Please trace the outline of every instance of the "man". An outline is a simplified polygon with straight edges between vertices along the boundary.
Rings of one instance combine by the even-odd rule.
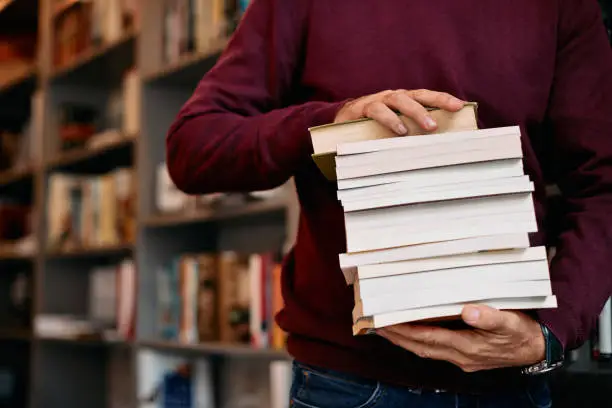
[[[171,128],[167,140],[167,161],[171,176],[179,188],[189,193],[259,190],[276,187],[294,175],[301,206],[297,243],[285,260],[283,286],[286,305],[276,320],[289,333],[288,350],[296,360],[291,400],[294,407],[519,407],[550,406],[550,396],[538,373],[554,368],[561,360],[562,350],[576,347],[585,341],[612,287],[612,223],[612,59],[596,0],[443,1],[439,0],[253,0],[236,33],[215,67],[207,73]],[[567,201],[550,274],[560,307],[531,313],[505,312],[477,306],[464,308],[464,324],[454,328],[401,325],[378,331],[378,335],[353,337],[351,329],[352,294],[339,270],[338,255],[345,250],[342,208],[337,201],[335,184],[325,180],[311,160],[312,147],[308,127],[369,116],[401,134],[405,132],[391,110],[397,110],[417,120],[425,128],[435,128],[423,105],[454,111],[465,101],[478,101],[480,127],[520,125],[524,133],[525,169],[536,184],[536,211],[542,226],[546,224],[545,182],[558,182]],[[533,244],[544,245],[553,242],[542,227]]]

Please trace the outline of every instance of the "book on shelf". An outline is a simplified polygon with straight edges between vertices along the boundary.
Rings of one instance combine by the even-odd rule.
[[[194,408],[199,407],[211,407],[216,405],[216,400],[214,392],[213,367],[209,360],[201,359],[191,359],[180,356],[175,356],[157,353],[151,350],[139,350],[137,357],[137,396],[139,408],[176,407]]]
[[[36,46],[37,38],[36,33],[29,30],[24,30],[20,33],[7,29],[0,33],[0,42],[3,46],[0,50],[0,89],[16,80],[18,80],[31,73],[36,61],[37,48]],[[11,119],[9,113],[13,113],[10,106],[4,105],[3,110],[0,114],[2,118],[3,122]],[[2,124],[6,127],[6,122]]]
[[[377,148],[364,143],[371,140],[379,140],[392,139],[399,137],[393,131],[371,119],[366,118],[358,120],[329,124],[309,128],[313,147],[313,160],[327,179],[335,181],[337,177],[335,160],[337,154],[364,153],[359,151],[365,147],[370,153]],[[430,109],[430,115],[438,123],[435,131],[425,131],[417,122],[410,118],[402,115],[398,115],[407,129],[407,136],[413,136],[445,133],[451,131],[465,131],[477,129],[477,103],[469,102],[459,112],[450,112],[439,109]]]
[[[292,373],[290,361],[284,360],[273,361],[246,359],[225,359],[214,365],[210,359],[170,355],[166,353],[146,349],[137,351],[137,399],[139,408],[175,407],[194,408],[207,408],[211,407],[228,408],[248,407],[285,408],[287,397],[290,392]]]
[[[33,165],[40,156],[39,152],[40,146],[36,142],[36,138],[39,133],[42,121],[40,116],[42,111],[40,104],[39,92],[34,92],[29,104],[29,109],[24,105],[17,105],[4,109],[0,114],[0,119],[3,123],[3,127],[0,131],[0,182],[4,177],[4,173],[32,171]],[[30,112],[29,116],[22,115],[23,111]]]
[[[142,82],[141,72],[136,68],[132,68],[125,73],[122,80],[121,97],[122,116],[120,124],[122,134],[131,137],[139,135],[141,130]]]
[[[30,332],[33,300],[33,272],[26,266],[22,266],[16,265],[10,268],[2,268],[3,271],[2,284],[5,289],[5,298],[0,301],[0,332]]]
[[[88,299],[87,310],[79,314],[42,314],[37,316],[35,320],[35,332],[39,337],[73,339],[86,339],[106,341],[124,341],[133,339],[135,334],[136,318],[136,285],[137,275],[135,263],[132,259],[126,258],[119,263],[98,265],[90,268],[88,278]]]
[[[136,233],[135,206],[136,182],[132,168],[118,168],[108,173],[100,175],[80,174],[73,174],[57,172],[51,174],[48,179],[47,234],[47,248],[52,251],[59,251],[75,249],[90,249],[110,247],[134,243]]]
[[[142,5],[139,1],[129,0],[93,0],[89,1],[76,1],[68,3],[64,2],[54,5],[53,26],[53,62],[55,66],[61,68],[73,62],[86,52],[97,47],[115,43],[128,33],[138,29]]]
[[[282,307],[282,297],[280,291],[280,265],[273,253],[250,254],[231,251],[224,251],[217,253],[184,254],[161,266],[156,273],[158,306],[157,335],[164,340],[188,344],[195,344],[205,342],[221,342],[227,344],[240,344],[249,345],[256,348],[284,349],[285,335],[274,320],[275,313]]]
[[[58,105],[58,112],[55,119],[58,124],[58,134],[59,140],[58,149],[60,153],[77,150],[84,151],[92,149],[103,149],[131,141],[140,134],[140,110],[141,76],[138,69],[131,67],[123,72],[120,86],[108,90],[108,95],[104,104],[100,104],[90,101],[66,101]]]
[[[286,408],[292,376],[291,362],[281,360],[273,361],[246,359],[226,359],[220,366],[220,374],[218,378],[219,399],[216,407],[221,408],[249,407],[256,408],[262,407],[271,408]]]
[[[316,155],[332,155],[334,163],[333,170],[338,187],[337,196],[345,214],[346,251],[338,256],[346,282],[354,291],[353,330],[354,335],[368,333],[371,329],[408,322],[458,319],[465,304],[478,303],[501,309],[531,309],[554,308],[557,304],[550,280],[547,248],[530,246],[529,234],[538,230],[533,199],[534,184],[524,172],[520,129],[517,125],[477,130],[476,105],[469,104],[457,113],[432,111],[442,125],[437,133],[419,134],[415,131],[404,137],[396,137],[371,120],[314,128],[311,133]]]
[[[233,33],[249,2],[244,0],[196,0],[186,1],[162,0],[163,12],[163,21],[159,22],[163,29],[163,62],[167,64],[176,63],[182,57],[186,55],[211,52],[211,47],[214,47]]]

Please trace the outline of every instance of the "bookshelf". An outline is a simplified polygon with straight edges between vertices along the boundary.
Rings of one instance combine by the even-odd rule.
[[[157,335],[155,308],[156,298],[154,269],[182,254],[213,250],[266,251],[286,247],[295,227],[288,224],[297,214],[290,187],[271,199],[260,199],[220,208],[204,208],[188,212],[164,213],[157,210],[155,202],[156,170],[163,160],[165,130],[204,72],[211,67],[226,44],[224,37],[168,63],[161,56],[163,1],[147,1],[147,7],[140,10],[140,24],[129,27],[109,41],[101,41],[57,62],[54,47],[57,21],[80,7],[89,7],[78,1],[41,0],[36,7],[38,38],[36,59],[14,74],[0,78],[0,103],[13,109],[22,122],[33,121],[32,144],[40,143],[41,149],[31,149],[31,159],[27,165],[0,171],[0,196],[15,197],[32,207],[32,231],[29,237],[37,245],[27,254],[15,244],[2,243],[0,249],[0,269],[12,272],[0,275],[1,279],[24,267],[32,278],[30,311],[25,326],[0,330],[0,363],[23,368],[13,372],[20,377],[21,390],[11,403],[16,407],[89,407],[138,406],[138,360],[142,351],[151,351],[162,356],[212,360],[219,366],[227,359],[270,362],[289,358],[284,351],[213,341],[194,344],[162,339]],[[50,245],[49,209],[54,175],[61,173],[94,178],[123,167],[132,167],[138,180],[135,211],[136,233],[131,241],[57,247]],[[131,257],[137,265],[137,297],[138,301],[134,335],[126,338],[95,335],[59,336],[32,329],[38,317],[52,315],[85,315],[90,307],[90,279],[96,267],[118,264]],[[119,136],[66,149],[64,117],[74,115],[74,105],[87,105],[105,116],[96,125],[96,134],[108,130],[112,118],[106,117],[114,96],[122,91],[126,74],[134,69],[138,73],[142,104],[137,112],[138,124],[128,131],[122,128]]]
[[[32,207],[32,230],[26,244],[0,242],[0,288],[8,287],[17,275],[24,273],[31,279],[20,323],[0,330],[0,368],[10,367],[18,385],[9,407],[138,407],[140,356],[149,351],[169,358],[175,356],[210,361],[217,367],[237,361],[255,366],[289,358],[283,350],[220,342],[184,343],[159,338],[156,321],[157,285],[154,271],[179,255],[207,251],[229,251],[260,252],[289,247],[295,237],[299,210],[290,182],[273,197],[247,201],[227,207],[213,207],[175,213],[159,213],[156,204],[157,168],[164,161],[165,134],[174,117],[201,77],[214,63],[228,41],[220,37],[167,63],[162,53],[164,8],[162,0],[146,0],[146,7],[140,9],[140,24],[125,30],[110,41],[96,44],[59,65],[53,63],[54,20],[81,4],[76,0],[28,2],[37,10],[22,21],[34,21],[38,29],[38,57],[12,75],[0,78],[0,107],[19,122],[30,122],[31,159],[25,166],[0,171],[0,198],[9,197]],[[57,172],[95,177],[125,166],[134,167],[136,176],[135,237],[130,241],[49,249],[47,211],[51,189],[50,177]],[[137,278],[135,334],[128,338],[91,336],[63,337],[36,334],[33,329],[34,318],[49,314],[85,315],[90,305],[89,286],[93,268],[117,264],[131,257],[136,264]],[[100,143],[62,150],[59,118],[65,105],[85,103],[105,112],[113,95],[120,90],[126,73],[135,68],[140,79],[137,127]],[[588,355],[563,372],[567,382],[577,376],[608,378],[612,375],[612,365],[588,363]],[[219,368],[214,368],[214,393],[217,398],[226,392],[218,388]],[[3,289],[0,293],[0,317],[10,295]],[[11,5],[0,13],[0,22],[11,11]]]
[[[0,245],[0,327],[0,375],[4,381],[11,381],[14,387],[9,398],[4,393],[0,398],[0,406],[27,406],[31,382],[34,344],[31,327],[31,321],[33,312],[31,295],[22,290],[31,283],[36,272],[37,254],[30,238],[29,246],[17,241],[9,225],[9,240]],[[13,62],[0,65],[0,118],[3,129],[15,134],[27,121],[30,115],[31,97],[39,84],[37,64],[32,46],[35,40],[38,20],[36,1],[26,0],[7,3],[0,11],[0,42],[6,42],[9,37],[25,47],[14,54]],[[39,177],[35,167],[22,162],[10,168],[3,166],[5,157],[0,153],[0,199],[8,203],[8,212],[0,210],[0,222],[6,230],[8,216],[9,220],[22,218],[23,214],[18,208],[19,205],[31,205],[35,200],[35,184]],[[9,36],[15,29],[19,33],[14,37]],[[5,51],[12,52],[5,47]]]

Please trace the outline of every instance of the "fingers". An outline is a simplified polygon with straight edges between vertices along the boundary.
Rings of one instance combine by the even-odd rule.
[[[340,122],[367,117],[375,120],[399,135],[404,135],[409,131],[397,113],[414,120],[422,128],[427,131],[433,131],[438,127],[425,106],[442,109],[454,112],[462,108],[465,102],[447,93],[423,89],[421,90],[387,90],[360,98],[347,103],[338,113],[334,121]]]
[[[422,358],[448,361],[458,365],[463,362],[464,358],[455,350],[439,345],[427,344],[404,336],[387,328],[377,331],[378,334],[390,341],[396,345],[405,349],[413,353]]]
[[[396,110],[415,121],[424,129],[431,131],[436,130],[437,124],[429,114],[428,110],[420,103],[411,97],[407,91],[396,91],[390,94],[389,94],[384,97],[384,103],[391,108]]]
[[[390,107],[382,101],[374,101],[365,106],[364,111],[365,116],[373,119],[392,130],[399,135],[403,135],[407,133],[407,129],[398,115],[390,109]]]
[[[501,333],[512,332],[518,324],[518,317],[513,313],[502,311],[483,305],[467,305],[462,312],[462,318],[467,324],[475,328],[491,332],[497,332]]]
[[[353,100],[349,102],[343,107],[335,118],[335,122],[342,122],[347,121],[354,120],[366,117],[364,113],[366,107],[371,103],[376,101],[380,101],[387,95],[393,92],[392,90],[387,90],[373,94],[364,96],[360,98]]]
[[[427,90],[408,91],[404,90],[391,91],[375,94],[374,98],[367,100],[364,109],[365,116],[369,117],[386,126],[401,135],[407,132],[406,128],[394,111],[400,112],[401,114],[414,120],[419,126],[428,131],[433,131],[437,128],[437,124],[430,114],[426,106],[452,111],[456,111],[462,108],[465,103],[459,99],[447,93]]]
[[[431,116],[428,110],[424,105],[454,111],[460,109],[464,103],[460,100],[448,94],[426,90],[416,91],[411,91],[400,90],[376,94],[374,98],[368,99],[364,107],[364,116],[374,119],[400,135],[406,134],[407,130],[405,126],[394,110],[414,120],[419,126],[428,131],[433,131],[437,128],[437,124]]]
[[[471,351],[473,345],[470,339],[464,336],[462,332],[447,329],[439,327],[419,326],[414,326],[406,324],[385,327],[385,331],[390,332],[415,341],[427,344],[431,346],[450,348],[457,350],[463,353]]]
[[[447,93],[428,90],[426,89],[416,90],[406,91],[411,98],[423,105],[447,110],[452,112],[460,110],[466,103],[462,100]]]
[[[386,327],[376,332],[399,346],[424,358],[449,361],[467,372],[488,369],[528,365],[542,360],[545,350],[544,337],[538,323],[525,314],[515,311],[500,311],[484,305],[467,305],[462,312],[462,320],[476,329],[452,330],[440,327],[420,325],[404,324]]]
[[[377,333],[396,345],[422,358],[443,361],[447,361],[457,366],[465,372],[474,372],[491,368],[477,359],[467,356],[456,349],[442,344],[436,344],[436,338],[432,337],[428,342],[417,340],[413,337],[407,337],[390,327],[378,330]]]

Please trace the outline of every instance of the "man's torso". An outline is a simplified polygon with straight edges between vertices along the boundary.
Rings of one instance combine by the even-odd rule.
[[[525,170],[536,183],[540,198],[543,187],[541,163],[536,154],[544,143],[540,136],[553,79],[557,42],[557,0],[501,2],[427,0],[399,1],[366,0],[357,2],[345,0],[313,0],[311,5],[300,60],[304,61],[294,85],[298,102],[309,100],[344,100],[388,89],[429,89],[447,92],[479,104],[479,126],[483,128],[501,126],[520,125],[524,134]],[[290,347],[298,354],[318,352],[326,353],[327,347],[345,347],[346,359],[367,354],[372,363],[389,364],[388,358],[411,359],[375,337],[352,337],[351,312],[354,304],[352,290],[346,285],[338,264],[338,254],[346,250],[342,209],[337,200],[335,184],[326,182],[313,164],[296,174],[296,183],[301,205],[301,216],[297,244],[285,269],[284,285],[286,306],[278,321],[291,334]],[[537,198],[535,210],[543,218],[543,202]],[[350,364],[331,362],[332,368],[348,368]],[[315,356],[311,363],[322,365]]]

